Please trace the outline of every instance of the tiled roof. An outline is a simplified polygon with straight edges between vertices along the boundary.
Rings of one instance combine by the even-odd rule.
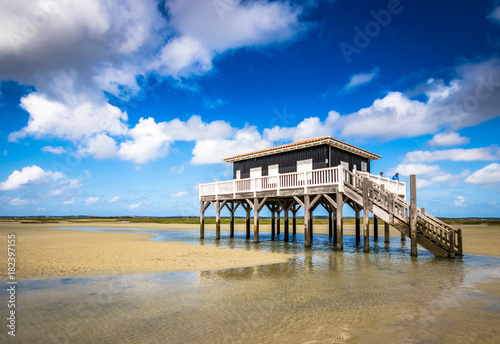
[[[367,151],[331,137],[325,136],[326,137],[321,137],[292,143],[256,151],[242,154],[234,156],[229,158],[225,158],[224,161],[228,162],[232,162],[240,160],[245,160],[245,158],[249,158],[254,156],[258,156],[274,154],[274,151],[293,150],[315,145],[320,144],[329,144],[344,150],[351,151],[358,154],[366,157],[372,160],[378,160],[380,156]]]

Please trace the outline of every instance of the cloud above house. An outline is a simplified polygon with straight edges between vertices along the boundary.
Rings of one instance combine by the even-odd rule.
[[[349,82],[343,87],[343,91],[350,91],[358,87],[369,83],[375,79],[379,74],[380,69],[379,67],[375,67],[374,69],[368,72],[361,73],[357,74],[351,76]]]

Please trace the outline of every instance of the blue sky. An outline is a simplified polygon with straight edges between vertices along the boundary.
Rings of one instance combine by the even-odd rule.
[[[419,206],[440,217],[500,216],[500,58],[500,4],[496,1],[312,1],[248,1],[226,0],[121,1],[83,0],[76,3],[61,0],[12,2],[1,0],[0,27],[0,215],[143,215],[162,216],[199,215],[198,183],[230,179],[232,166],[221,161],[224,157],[308,138],[332,136],[383,156],[372,164],[372,172],[384,171],[388,177],[398,171],[406,182],[410,173],[417,173]]]

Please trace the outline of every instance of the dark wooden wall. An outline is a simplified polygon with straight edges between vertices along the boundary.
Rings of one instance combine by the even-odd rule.
[[[357,164],[357,169],[361,171],[361,161],[368,163],[368,173],[370,170],[370,163],[369,159],[348,152],[325,144],[317,146],[275,154],[239,161],[233,163],[233,178],[235,179],[237,170],[241,170],[241,178],[250,178],[250,168],[262,167],[262,176],[268,175],[268,165],[279,164],[279,173],[289,173],[297,171],[297,161],[309,159],[313,159],[313,169],[317,169],[336,166],[340,165],[340,161],[344,161],[349,163],[349,168],[352,172],[353,164]]]

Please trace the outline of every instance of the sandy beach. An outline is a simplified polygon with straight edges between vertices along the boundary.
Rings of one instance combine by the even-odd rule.
[[[253,266],[287,262],[294,255],[228,249],[191,245],[183,243],[147,241],[154,236],[147,234],[123,233],[96,233],[73,230],[63,230],[54,228],[81,228],[85,227],[149,229],[173,229],[198,230],[199,226],[195,224],[173,224],[106,222],[90,222],[86,221],[76,222],[62,221],[58,223],[1,223],[0,228],[0,245],[6,247],[8,234],[16,233],[17,267],[17,279],[45,279],[66,277],[126,274],[140,274],[187,271],[201,271]],[[500,256],[500,227],[481,225],[461,225],[463,232],[464,250],[465,254],[474,254]],[[328,234],[327,226],[318,224],[313,227],[316,234]],[[345,225],[344,235],[354,235],[354,225]],[[6,278],[7,270],[6,265],[0,265],[0,278]],[[261,225],[261,232],[270,232],[270,225]],[[391,229],[391,237],[401,237],[398,231]],[[236,224],[236,231],[244,231],[244,224]],[[379,230],[379,238],[383,241],[383,225]],[[207,225],[205,230],[215,230],[215,225]],[[302,226],[298,226],[298,233],[302,232]],[[222,230],[226,230],[224,224]]]
[[[183,243],[147,241],[154,235],[129,233],[96,233],[73,230],[57,230],[29,225],[1,225],[0,230],[0,246],[7,247],[7,234],[16,233],[16,279],[47,279],[69,277],[80,277],[100,275],[117,275],[161,273],[168,272],[217,270],[223,269],[283,263],[295,257],[292,255],[228,249],[191,245]],[[0,264],[0,278],[7,278],[7,264]]]

